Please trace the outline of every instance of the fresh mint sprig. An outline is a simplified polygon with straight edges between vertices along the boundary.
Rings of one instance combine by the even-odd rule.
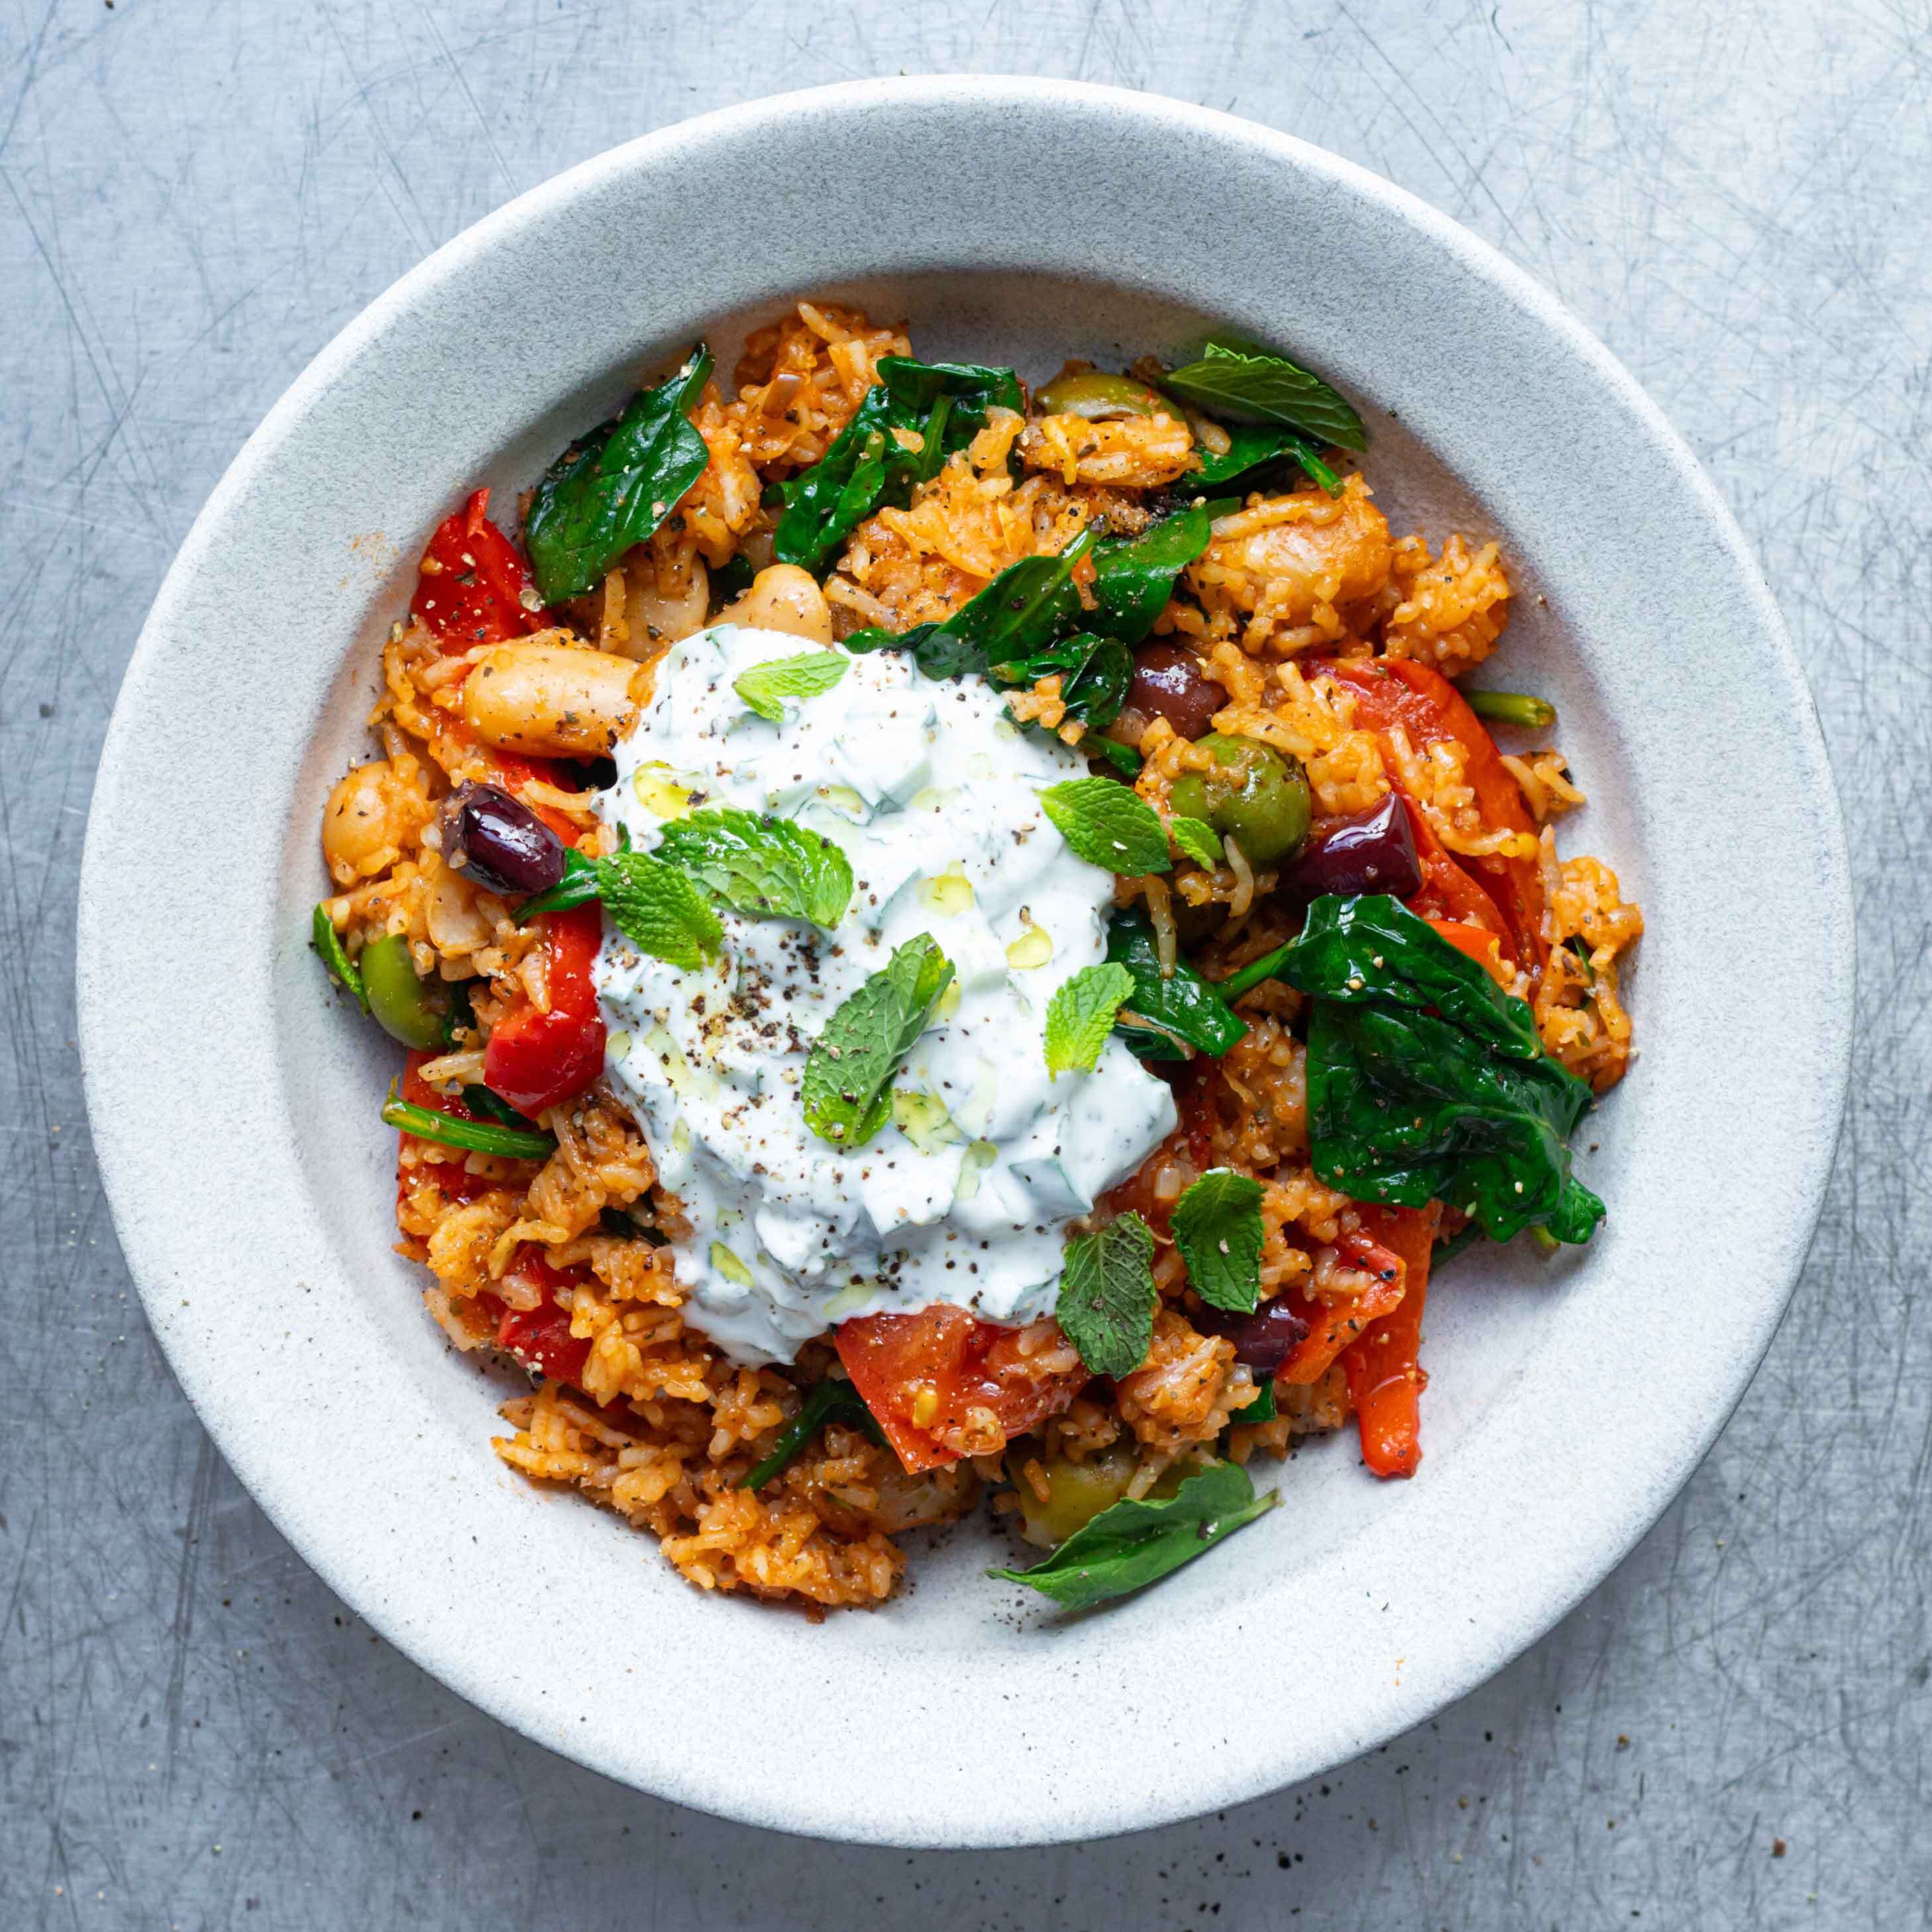
[[[1067,1244],[1055,1312],[1060,1327],[1077,1349],[1084,1365],[1095,1373],[1118,1377],[1132,1373],[1145,1358],[1151,1342],[1156,1290],[1150,1270],[1154,1240],[1142,1216],[1130,1211],[1092,1233],[1077,1236]]]
[[[897,948],[884,968],[873,974],[833,1012],[810,1049],[800,1088],[806,1123],[819,1137],[842,1147],[862,1146],[885,1124],[892,1112],[890,1085],[911,1047],[929,1022],[934,1007],[954,977],[954,968],[929,934],[920,934]]]
[[[1133,992],[1133,975],[1124,966],[1110,963],[1084,967],[1072,975],[1055,991],[1048,1004],[1044,1029],[1044,1060],[1052,1076],[1072,1071],[1091,1071],[1096,1066],[1119,1010]]]
[[[993,1569],[988,1576],[1024,1584],[1068,1609],[1081,1609],[1136,1590],[1182,1567],[1279,1503],[1277,1490],[1256,1496],[1246,1470],[1230,1462],[1208,1462],[1180,1482],[1171,1496],[1123,1500],[1096,1514],[1045,1559],[1025,1570]]]
[[[1062,782],[1040,794],[1047,815],[1075,854],[1083,860],[1124,876],[1137,876],[1170,871],[1167,831],[1157,813],[1129,787],[1112,778],[1096,776]]]
[[[750,667],[734,681],[734,691],[752,711],[770,722],[782,722],[785,716],[784,700],[788,698],[806,699],[824,694],[837,686],[850,668],[850,658],[836,650],[814,650],[785,658],[766,661]]]
[[[1212,1307],[1232,1312],[1252,1313],[1258,1303],[1264,1227],[1261,1210],[1263,1189],[1254,1178],[1224,1168],[1206,1172],[1183,1192],[1172,1215],[1171,1228],[1195,1293]]]
[[[854,883],[850,862],[837,844],[791,820],[730,807],[712,807],[664,826],[656,856],[684,871],[712,898],[751,917],[800,918],[828,929],[837,925],[848,908]]]

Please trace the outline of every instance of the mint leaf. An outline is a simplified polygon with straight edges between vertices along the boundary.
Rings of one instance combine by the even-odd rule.
[[[1158,814],[1130,788],[1112,779],[1098,776],[1062,782],[1040,794],[1047,815],[1078,858],[1127,877],[1166,872],[1171,868],[1166,830]]]
[[[595,862],[598,892],[610,917],[627,939],[644,952],[686,970],[694,969],[715,956],[724,938],[722,922],[692,880],[675,866],[652,855],[626,850]]]
[[[1058,988],[1048,1005],[1044,1030],[1045,1060],[1050,1074],[1056,1078],[1061,1072],[1093,1070],[1112,1028],[1115,1015],[1133,991],[1134,979],[1125,967],[1113,963],[1082,968]]]
[[[1221,840],[1210,825],[1203,820],[1184,815],[1172,818],[1168,823],[1168,832],[1173,842],[1188,856],[1203,867],[1210,868],[1219,866],[1223,856]]]
[[[836,650],[814,650],[793,656],[761,662],[751,667],[734,681],[734,689],[749,709],[770,722],[784,722],[784,700],[788,698],[808,698],[828,692],[841,681],[850,666],[850,658]]]
[[[1156,1292],[1150,1268],[1154,1245],[1152,1232],[1138,1214],[1129,1212],[1093,1233],[1078,1236],[1068,1243],[1056,1307],[1057,1320],[1088,1368],[1096,1373],[1118,1377],[1132,1373],[1145,1358],[1151,1342]]]
[[[1257,1498],[1246,1470],[1231,1462],[1216,1461],[1184,1479],[1171,1496],[1118,1502],[1094,1516],[1044,1560],[1027,1570],[994,1569],[988,1575],[1027,1585],[1069,1609],[1081,1608],[1130,1592],[1172,1573],[1276,1504],[1280,1493],[1271,1490]]]
[[[752,917],[801,918],[827,929],[837,925],[849,905],[854,884],[850,866],[841,848],[818,833],[787,820],[729,807],[705,808],[664,826],[656,856],[683,870],[715,898]]]
[[[547,604],[592,590],[622,553],[650,537],[701,475],[710,460],[705,440],[687,418],[710,374],[713,361],[700,342],[681,368],[660,386],[638,392],[620,416],[578,440],[554,464],[532,495],[524,532],[537,588]]]
[[[861,1146],[879,1131],[892,1114],[890,1084],[913,1044],[928,1024],[934,1006],[953,977],[954,968],[929,934],[921,934],[897,948],[884,969],[872,975],[833,1012],[809,1052],[800,1094],[807,1123],[820,1137],[842,1146]]]
[[[1318,439],[1320,442],[1359,451],[1366,447],[1366,436],[1360,417],[1352,406],[1328,383],[1283,357],[1260,351],[1248,351],[1210,341],[1200,359],[1172,371],[1162,380],[1162,386],[1209,414],[1226,415],[1233,420],[1282,424]]]
[[[1202,1175],[1181,1195],[1172,1216],[1172,1232],[1188,1272],[1190,1286],[1202,1300],[1216,1309],[1234,1312],[1252,1313],[1258,1300],[1259,1265],[1265,1235],[1261,1208],[1263,1190],[1255,1179],[1226,1168],[1215,1168]]]

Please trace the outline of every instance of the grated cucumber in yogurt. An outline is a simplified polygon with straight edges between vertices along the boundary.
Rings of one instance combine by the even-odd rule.
[[[835,931],[719,909],[726,939],[714,964],[686,971],[638,952],[608,921],[596,977],[609,1035],[608,1076],[637,1115],[666,1188],[680,1196],[691,1231],[674,1246],[688,1320],[740,1362],[791,1361],[802,1342],[850,1317],[952,1303],[996,1322],[1024,1324],[1053,1310],[1067,1222],[1133,1170],[1176,1122],[1170,1090],[1114,1038],[1090,1073],[1048,1074],[1042,1047],[1047,1003],[1069,976],[1104,959],[1112,876],[1073,856],[1039,804],[1040,790],[1085,768],[1073,754],[1016,728],[998,694],[977,680],[935,683],[895,652],[852,657],[835,688],[783,701],[782,722],[756,716],[733,688],[746,670],[818,648],[773,631],[721,626],[676,644],[656,668],[654,698],[616,754],[619,774],[604,813],[648,851],[668,820],[711,805],[791,817],[843,849],[856,882],[850,909]],[[908,938],[929,932],[958,975],[895,1080],[892,1121],[862,1148],[836,1148],[806,1126],[798,1089],[809,1046],[830,1015]]]

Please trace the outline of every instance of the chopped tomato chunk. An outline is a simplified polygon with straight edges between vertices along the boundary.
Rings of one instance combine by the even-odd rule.
[[[909,1472],[917,1473],[999,1445],[988,1439],[989,1423],[1010,1439],[1067,1407],[1091,1377],[1083,1366],[1065,1372],[1045,1371],[1036,1364],[1042,1352],[1033,1332],[986,1322],[956,1307],[940,1305],[908,1316],[878,1315],[846,1322],[836,1330],[836,1346],[845,1370]]]
[[[498,1021],[485,1047],[484,1082],[512,1107],[532,1118],[584,1090],[602,1072],[606,1036],[592,974],[602,937],[602,908],[595,902],[542,916],[545,931],[547,1010],[522,997]]]
[[[1503,941],[1498,935],[1480,926],[1430,917],[1426,922],[1445,940],[1501,981],[1507,976],[1502,967],[1501,951]]]
[[[440,638],[447,653],[465,650],[478,644],[497,643],[544,629],[549,620],[532,590],[529,570],[518,549],[487,518],[489,490],[475,491],[462,509],[440,525],[424,553],[411,607],[412,615]]]
[[[580,1388],[592,1343],[571,1334],[571,1314],[555,1300],[556,1289],[586,1283],[592,1277],[583,1268],[560,1270],[551,1265],[540,1249],[527,1244],[519,1250],[507,1271],[508,1276],[544,1292],[542,1304],[530,1310],[513,1309],[494,1296],[502,1311],[495,1333],[496,1345],[524,1364],[552,1378]]]

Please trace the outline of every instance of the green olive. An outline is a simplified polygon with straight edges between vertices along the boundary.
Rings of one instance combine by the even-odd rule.
[[[1234,839],[1251,866],[1270,867],[1294,854],[1307,836],[1312,809],[1306,779],[1299,765],[1255,740],[1214,734],[1195,742],[1209,752],[1215,764],[1208,771],[1186,772],[1174,782],[1169,795],[1174,813],[1204,820],[1222,836]]]
[[[1131,1452],[1115,1447],[1078,1464],[1056,1457],[1045,1466],[1049,1495],[1042,1502],[1022,1474],[1016,1483],[1026,1540],[1042,1548],[1056,1548],[1094,1516],[1120,1499],[1135,1472],[1136,1458]]]
[[[358,963],[370,1012],[385,1030],[404,1045],[422,1050],[443,1044],[443,1015],[414,970],[406,939],[400,935],[388,935],[363,948]]]
[[[1150,387],[1128,377],[1097,370],[1087,370],[1058,376],[1036,392],[1035,404],[1039,414],[1072,414],[1089,420],[1165,413],[1178,422],[1183,420],[1181,409]]]

